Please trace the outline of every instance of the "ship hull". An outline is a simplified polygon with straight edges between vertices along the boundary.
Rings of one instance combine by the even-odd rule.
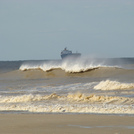
[[[82,55],[79,53],[74,53],[70,54],[62,54],[61,57],[62,59],[69,58],[78,58]]]

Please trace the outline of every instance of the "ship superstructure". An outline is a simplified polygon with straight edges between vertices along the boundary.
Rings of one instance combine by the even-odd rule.
[[[66,48],[65,49],[61,51],[61,58],[63,59],[64,58],[71,57],[76,58],[81,56],[81,54],[79,53],[72,53],[72,51],[71,51]]]

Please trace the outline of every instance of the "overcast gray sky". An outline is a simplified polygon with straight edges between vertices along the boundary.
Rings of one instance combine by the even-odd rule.
[[[66,47],[74,52],[78,51],[85,55],[94,55],[104,57],[134,57],[134,0],[0,0],[0,60],[17,60],[40,59],[60,59],[60,51]]]

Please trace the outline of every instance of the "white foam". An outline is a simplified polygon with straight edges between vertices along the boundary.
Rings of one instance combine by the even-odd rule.
[[[48,71],[52,69],[55,69],[60,68],[66,72],[80,72],[84,71],[83,72],[88,70],[91,69],[97,68],[105,65],[102,64],[104,63],[95,63],[94,60],[88,61],[86,60],[88,59],[81,58],[79,59],[72,60],[70,59],[64,60],[60,62],[52,61],[46,62],[39,64],[33,64],[27,63],[23,64],[20,66],[20,70],[24,71],[25,70],[36,69],[40,69],[44,71]]]
[[[39,112],[61,112],[82,113],[117,113],[134,114],[134,107],[133,102],[134,104],[134,98],[116,97],[100,96],[77,93],[75,94],[62,95],[58,95],[54,93],[53,94],[42,96],[44,95],[35,95],[29,94],[31,95],[10,96],[0,96],[0,110],[3,111],[5,110],[10,111],[10,110],[19,111]]]
[[[60,97],[56,94],[54,92],[53,94],[44,96],[40,95],[33,95],[31,94],[27,95],[13,96],[0,96],[0,103],[12,103],[25,102],[29,102],[40,101],[47,100],[55,98],[56,98]]]
[[[117,81],[113,81],[107,80],[106,81],[102,81],[97,85],[93,88],[95,89],[106,90],[111,90],[124,89],[130,89],[134,88],[134,83],[122,83]]]
[[[107,114],[111,113],[114,114],[112,113],[121,114],[134,114],[134,106],[126,106],[122,105],[118,106],[116,105],[101,105],[93,104],[95,105],[91,104],[55,104],[57,105],[51,104],[43,104],[39,105],[35,104],[31,104],[27,103],[28,104],[10,104],[10,105],[8,104],[0,105],[0,110],[3,111],[20,111],[37,112],[53,112],[62,113],[60,112],[69,113],[103,113]]]

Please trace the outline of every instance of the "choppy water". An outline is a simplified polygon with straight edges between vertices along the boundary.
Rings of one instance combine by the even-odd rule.
[[[0,112],[28,112],[36,113],[40,112],[43,113],[47,112],[66,113],[99,113],[130,114],[134,114],[134,59],[132,58],[99,59],[83,58],[78,59],[55,60],[33,61],[12,61],[0,62]]]

